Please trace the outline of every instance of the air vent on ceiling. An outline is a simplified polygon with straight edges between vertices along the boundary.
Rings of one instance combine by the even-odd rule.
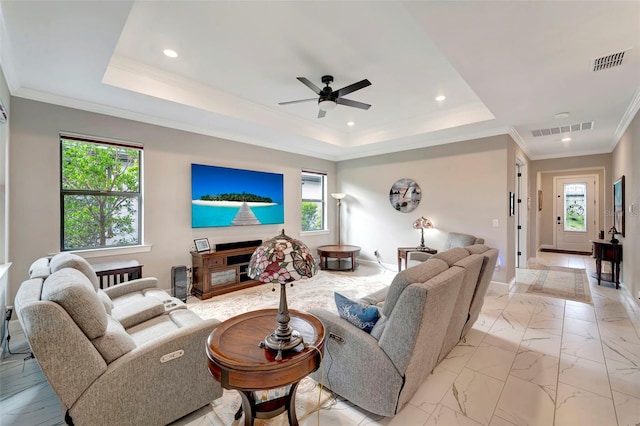
[[[572,132],[585,130],[589,130],[593,129],[594,124],[593,120],[589,122],[586,122],[573,124],[569,125],[550,128],[534,130],[531,132],[534,137],[546,136]]]
[[[598,71],[612,68],[621,65],[625,55],[626,51],[622,51],[620,52],[611,54],[597,58],[593,59],[592,64],[592,71]]]

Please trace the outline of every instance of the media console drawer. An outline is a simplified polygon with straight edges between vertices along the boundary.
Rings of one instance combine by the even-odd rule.
[[[250,278],[246,272],[251,256],[260,243],[256,241],[253,245],[246,246],[242,243],[238,243],[241,247],[197,253],[191,251],[193,272],[193,282],[191,294],[200,299],[207,299],[214,296],[261,284],[261,282]],[[233,244],[225,244],[228,246]]]

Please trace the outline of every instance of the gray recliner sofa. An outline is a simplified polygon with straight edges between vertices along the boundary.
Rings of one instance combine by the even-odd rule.
[[[323,364],[312,376],[333,391],[366,410],[379,415],[394,416],[412,397],[440,360],[445,357],[468,331],[478,317],[497,260],[498,250],[482,245],[475,245],[465,248],[457,248],[439,253],[426,261],[398,273],[390,286],[361,299],[362,304],[379,306],[382,315],[370,333],[365,332],[330,311],[317,308],[309,310],[324,323],[328,338],[325,342]]]
[[[144,320],[137,314],[135,324],[126,326],[107,312],[108,305],[96,286],[82,271],[72,267],[57,268],[46,277],[31,278],[22,283],[15,298],[16,312],[32,351],[49,383],[63,404],[66,423],[78,425],[160,425],[172,422],[222,396],[222,387],[209,375],[205,347],[208,335],[221,323],[215,319],[204,320],[190,310],[183,308],[165,310]]]
[[[65,268],[77,269],[89,278],[105,307],[107,313],[117,320],[126,328],[130,327],[173,310],[187,308],[185,303],[178,299],[169,295],[165,290],[159,288],[158,280],[154,277],[145,277],[129,281],[104,289],[99,288],[99,279],[89,262],[78,254],[63,252],[50,257],[43,257],[34,261],[29,268],[29,278],[46,278],[52,273]]]

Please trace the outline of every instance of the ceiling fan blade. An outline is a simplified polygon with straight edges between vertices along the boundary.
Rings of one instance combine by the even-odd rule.
[[[325,117],[326,113],[327,112],[321,109],[320,108],[318,114],[317,118],[321,118]]]
[[[284,105],[298,103],[313,101],[318,101],[318,98],[311,98],[307,99],[297,100],[292,101],[280,102],[279,105]]]
[[[316,86],[316,85],[306,78],[304,77],[297,77],[297,79],[308,87],[312,90],[317,94],[320,95],[321,93],[321,89]]]
[[[352,107],[368,110],[371,106],[372,105],[360,102],[342,98],[339,98],[335,101],[339,104]]]
[[[337,96],[337,97],[341,97],[346,95],[355,91],[371,85],[371,82],[367,79],[365,79],[358,82],[345,87],[340,89],[333,92],[333,94]]]

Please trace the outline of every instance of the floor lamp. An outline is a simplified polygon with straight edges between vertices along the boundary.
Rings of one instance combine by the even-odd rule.
[[[340,231],[341,223],[341,215],[340,217],[341,211],[340,213],[341,207],[341,200],[346,197],[346,193],[332,193],[331,195],[333,198],[337,200],[337,210],[338,238],[338,245],[341,245],[341,229]]]

